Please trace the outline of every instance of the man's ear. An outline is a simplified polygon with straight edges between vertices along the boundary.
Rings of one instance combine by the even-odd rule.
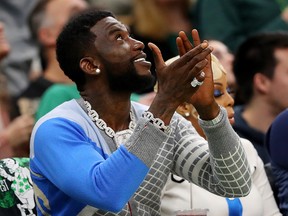
[[[254,84],[254,88],[255,90],[260,92],[262,93],[266,93],[270,90],[271,80],[266,76],[260,73],[256,73],[254,76],[253,80]]]
[[[80,60],[80,68],[86,73],[90,75],[95,75],[100,73],[100,64],[96,62],[96,60],[91,57],[85,57]]]

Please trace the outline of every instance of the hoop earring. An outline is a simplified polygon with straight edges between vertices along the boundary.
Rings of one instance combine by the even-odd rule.
[[[100,74],[100,72],[101,72],[99,68],[98,67],[95,71],[95,74]]]

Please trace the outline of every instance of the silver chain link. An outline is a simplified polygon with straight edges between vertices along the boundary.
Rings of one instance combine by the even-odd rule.
[[[151,112],[147,111],[145,111],[142,116],[150,120],[153,125],[154,123],[154,127],[155,126],[166,133],[170,133],[170,127],[165,125],[165,124],[162,120],[158,118],[154,118],[154,116]]]
[[[95,125],[100,129],[104,131],[109,137],[114,138],[115,136],[115,132],[111,127],[107,126],[106,122],[104,120],[100,119],[98,114],[94,109],[93,111],[91,105],[88,101],[84,101],[84,103],[87,109],[88,113],[88,115],[93,122],[95,122]],[[132,108],[130,111],[130,118],[131,120],[129,124],[129,129],[133,131],[136,125],[135,118],[134,114],[133,116]]]

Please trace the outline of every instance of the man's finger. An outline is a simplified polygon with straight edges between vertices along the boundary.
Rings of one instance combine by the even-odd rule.
[[[179,63],[181,62],[182,65],[184,65],[189,62],[197,55],[203,52],[204,52],[204,56],[209,55],[207,54],[211,53],[210,47],[208,47],[208,43],[201,43],[201,44],[197,46],[188,52],[180,58]],[[197,62],[197,59],[196,60]]]
[[[193,40],[194,46],[197,46],[201,44],[201,42],[199,34],[197,30],[195,29],[194,28],[191,32]]]
[[[154,44],[150,42],[149,41],[148,45],[151,50],[152,51],[155,64],[156,70],[164,67],[165,65],[165,63],[163,59],[162,54],[159,48]]]
[[[183,41],[180,37],[177,37],[176,39],[176,43],[179,55],[182,56],[187,52],[184,46]]]
[[[182,39],[186,52],[187,52],[192,49],[193,49],[194,46],[193,45],[188,38],[184,31],[180,31],[179,33],[179,37]]]

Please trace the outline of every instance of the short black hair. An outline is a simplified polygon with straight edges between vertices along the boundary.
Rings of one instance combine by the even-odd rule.
[[[91,28],[99,21],[107,17],[115,17],[112,12],[93,9],[88,9],[84,11],[71,18],[67,24],[64,27],[62,31],[59,35],[57,39],[56,46],[56,53],[57,59],[61,68],[64,72],[71,80],[75,82],[79,91],[81,91],[85,82],[85,76],[79,64],[85,53],[92,48],[97,35],[91,32]]]
[[[253,95],[253,78],[256,73],[261,73],[271,79],[273,78],[274,74],[275,67],[277,64],[274,54],[276,49],[283,49],[288,48],[288,32],[280,31],[275,32],[259,33],[251,36],[246,39],[239,47],[235,54],[233,65],[233,69],[238,87],[237,94],[237,99],[239,104],[245,104],[249,102]]]

